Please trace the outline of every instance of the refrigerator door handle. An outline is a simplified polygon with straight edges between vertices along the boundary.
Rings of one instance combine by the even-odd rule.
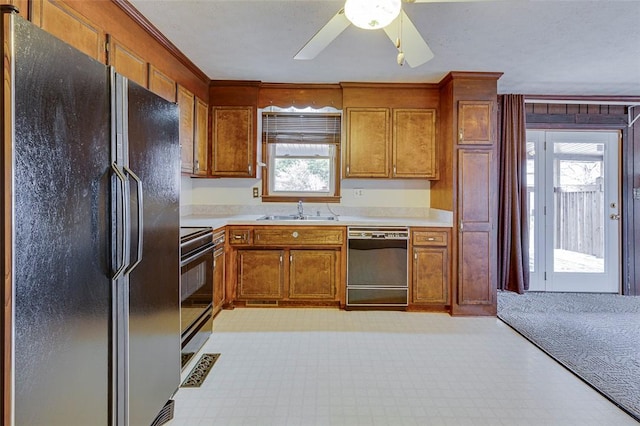
[[[128,210],[126,177],[124,175],[119,169],[116,163],[112,163],[111,167],[115,174],[116,178],[120,183],[121,191],[122,214],[119,218],[121,227],[124,230],[123,235],[123,242],[121,258],[121,264],[116,269],[112,278],[112,280],[116,280],[122,276],[127,265],[127,250],[124,249],[130,245],[130,231],[126,231],[131,228],[129,222],[127,219],[129,217]]]
[[[137,190],[137,215],[138,227],[137,238],[137,250],[136,261],[134,262],[126,269],[125,274],[127,274],[134,270],[142,260],[143,254],[143,232],[144,228],[143,217],[144,206],[143,199],[143,187],[141,179],[130,169],[126,166],[122,167],[132,179],[136,182]]]

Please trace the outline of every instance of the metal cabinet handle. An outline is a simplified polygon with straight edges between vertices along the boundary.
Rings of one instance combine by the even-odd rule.
[[[115,163],[111,163],[111,167],[115,174],[116,178],[120,183],[122,208],[122,214],[120,218],[121,221],[120,226],[123,231],[123,235],[122,252],[120,266],[116,268],[112,278],[112,280],[118,279],[123,273],[127,265],[126,260],[126,252],[125,247],[129,246],[130,233],[127,228],[129,225],[128,220],[128,205],[126,193],[127,191],[126,178]]]
[[[136,261],[128,267],[125,273],[129,273],[139,265],[142,260],[143,254],[143,233],[144,229],[143,216],[144,205],[143,198],[143,188],[141,179],[130,169],[124,165],[123,168],[132,179],[136,182],[137,190],[137,209],[138,231],[137,240],[138,240]]]
[[[429,237],[428,239],[427,237],[427,241],[433,241],[437,240],[433,237]]]
[[[291,232],[293,233],[291,234],[293,238],[298,238],[299,234],[297,231],[293,231],[295,232]]]

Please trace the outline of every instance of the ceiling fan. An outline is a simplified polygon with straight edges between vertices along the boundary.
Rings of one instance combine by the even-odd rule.
[[[417,67],[425,63],[435,56],[413,23],[402,9],[402,3],[425,3],[448,2],[485,1],[487,0],[346,0],[345,5],[299,50],[293,59],[302,60],[309,60],[314,58],[347,28],[352,23],[361,28],[370,30],[383,29],[398,50],[397,63],[402,66],[405,60],[410,67]]]

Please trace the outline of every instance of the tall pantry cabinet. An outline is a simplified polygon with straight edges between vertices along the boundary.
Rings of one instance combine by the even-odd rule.
[[[431,184],[431,207],[453,211],[452,254],[452,288],[451,315],[497,315],[497,252],[497,153],[497,81],[502,73],[480,73],[452,72],[440,82],[440,109],[441,113],[440,128],[442,144],[440,180]]]

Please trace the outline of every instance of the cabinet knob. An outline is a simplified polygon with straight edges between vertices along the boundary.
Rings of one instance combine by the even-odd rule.
[[[427,241],[435,241],[435,238],[434,237],[431,237],[427,238]]]
[[[291,232],[293,233],[291,234],[293,238],[298,238],[299,234],[297,231],[293,231],[295,232]]]

